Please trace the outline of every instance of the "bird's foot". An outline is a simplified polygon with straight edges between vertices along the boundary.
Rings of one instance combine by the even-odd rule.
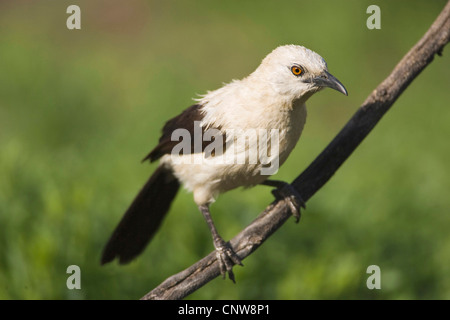
[[[276,189],[272,190],[273,195],[278,199],[286,201],[287,204],[296,220],[296,223],[298,223],[301,217],[300,207],[306,209],[306,205],[304,201],[300,195],[294,187],[290,184],[282,182]]]
[[[240,259],[228,243],[226,243],[223,239],[219,238],[214,240],[214,245],[216,249],[216,256],[219,263],[221,275],[225,278],[227,273],[230,280],[232,280],[235,284],[235,279],[234,274],[231,268],[236,264],[243,266],[243,265]]]

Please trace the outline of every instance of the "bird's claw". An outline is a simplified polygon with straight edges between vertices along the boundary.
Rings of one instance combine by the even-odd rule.
[[[227,273],[230,280],[232,280],[235,284],[235,279],[234,274],[231,268],[236,264],[243,266],[243,265],[240,259],[228,243],[226,243],[221,239],[217,239],[214,244],[216,249],[216,256],[219,263],[221,275],[225,278]]]
[[[306,205],[304,201],[300,195],[297,191],[291,184],[285,183],[282,187],[272,190],[272,192],[277,199],[282,199],[286,202],[289,207],[292,214],[295,218],[297,224],[301,217],[300,207],[306,209]]]

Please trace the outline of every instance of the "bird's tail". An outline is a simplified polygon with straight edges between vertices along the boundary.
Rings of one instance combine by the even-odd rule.
[[[160,166],[153,174],[136,197],[128,209],[106,245],[101,260],[101,264],[107,263],[113,260],[117,257],[121,264],[128,263],[142,252],[159,227],[171,204],[180,186],[179,182],[172,174],[170,170]]]

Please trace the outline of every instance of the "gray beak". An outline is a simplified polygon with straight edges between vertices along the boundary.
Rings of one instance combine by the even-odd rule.
[[[313,83],[319,87],[328,87],[336,90],[342,93],[347,96],[348,94],[346,89],[342,83],[335,77],[333,75],[326,71],[324,71],[321,75],[308,81]]]

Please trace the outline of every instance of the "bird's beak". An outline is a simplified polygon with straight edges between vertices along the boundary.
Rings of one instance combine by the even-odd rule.
[[[342,83],[335,77],[333,75],[326,71],[324,71],[321,75],[310,80],[310,82],[314,83],[316,86],[321,87],[328,87],[336,90],[342,93],[347,96],[348,94],[346,89]]]

